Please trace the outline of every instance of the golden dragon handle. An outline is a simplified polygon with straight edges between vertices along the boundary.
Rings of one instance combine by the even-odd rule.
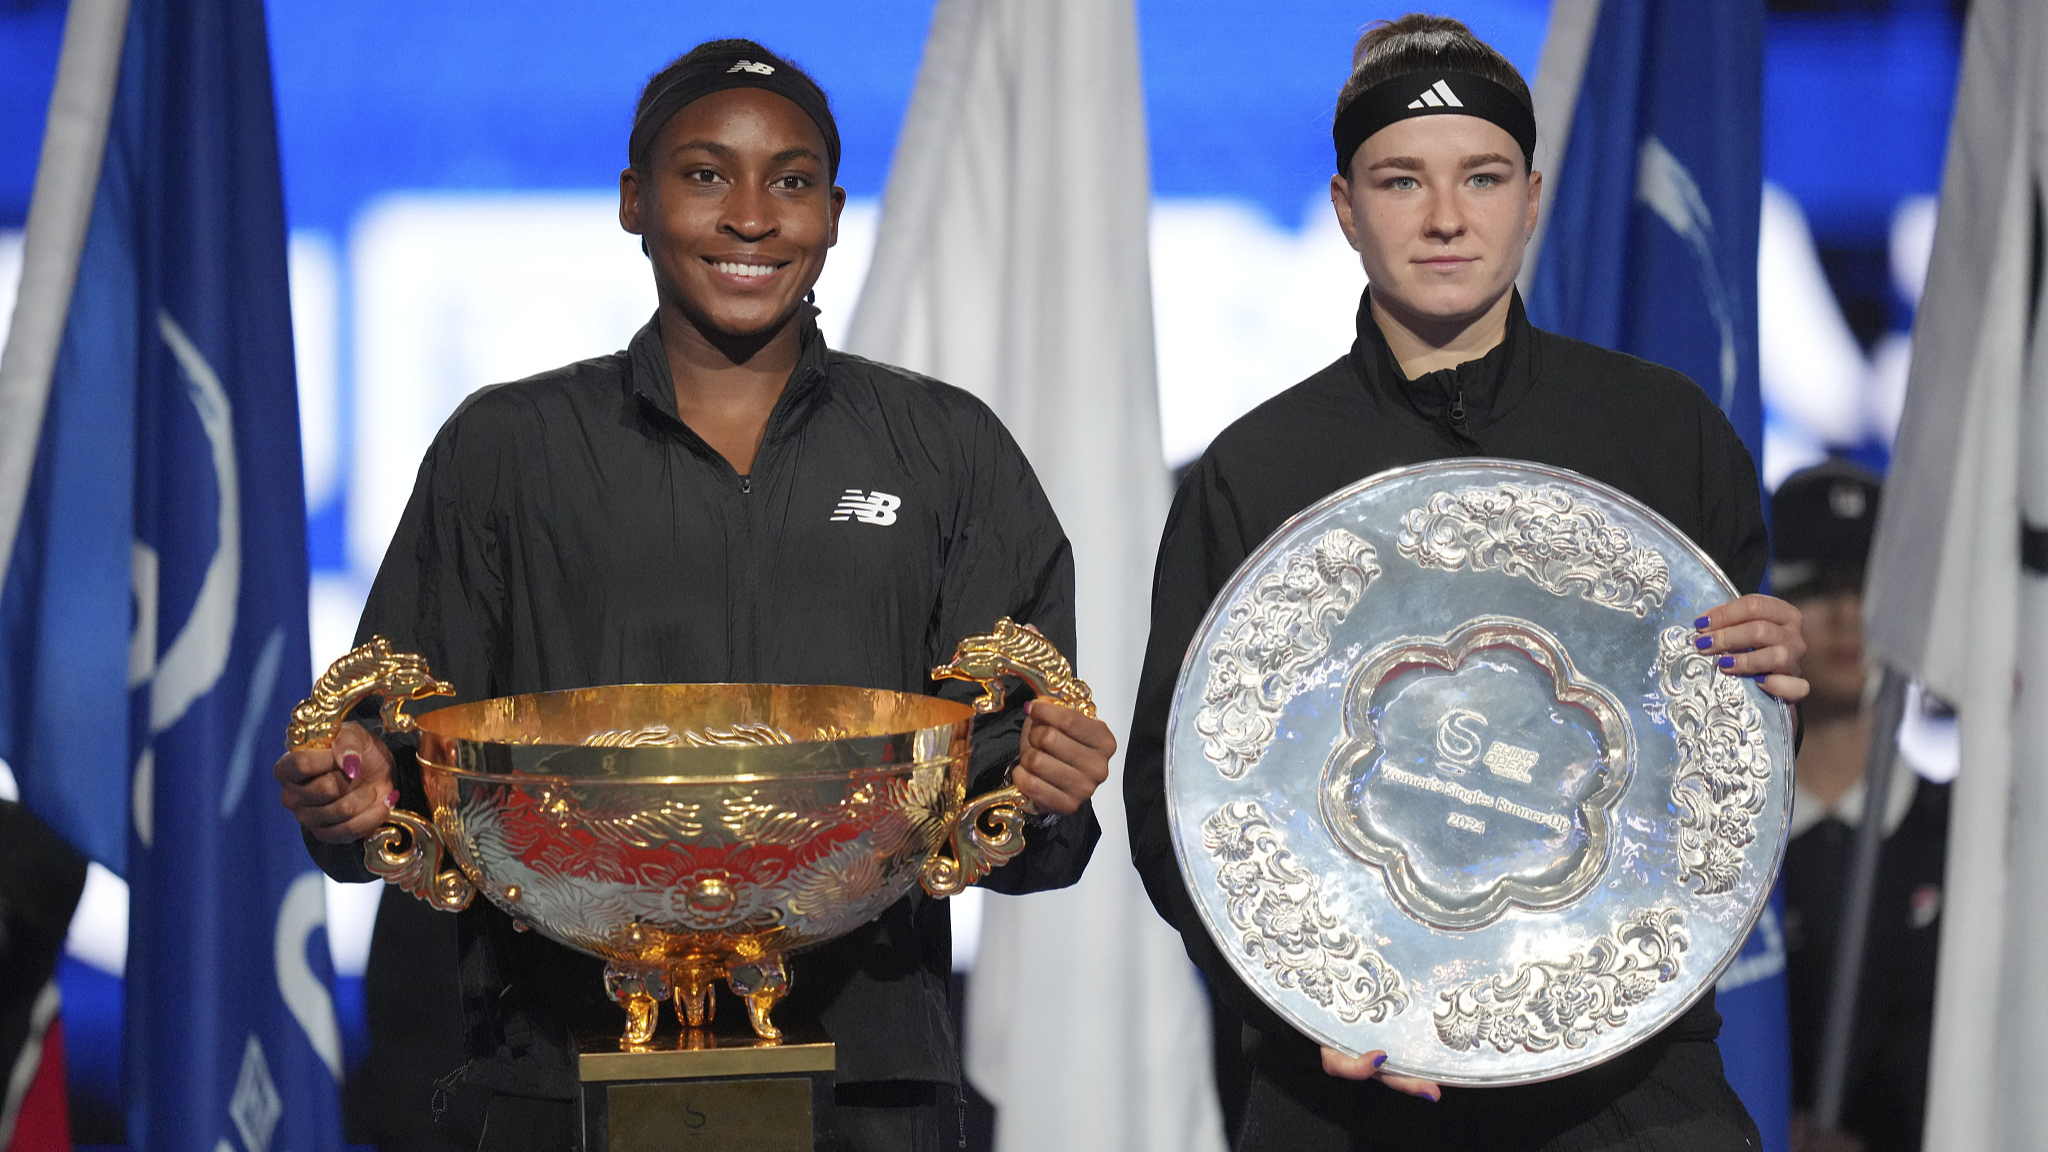
[[[974,702],[978,713],[1000,710],[1006,698],[1005,676],[1028,683],[1039,696],[1094,717],[1096,711],[1089,685],[1076,677],[1068,659],[1032,625],[1019,625],[1005,616],[990,633],[969,636],[961,640],[951,661],[932,670],[933,679],[959,679],[981,684],[983,695]],[[950,834],[951,856],[936,850],[927,859],[920,874],[923,888],[936,898],[955,895],[1021,853],[1025,847],[1024,818],[1037,809],[1014,784],[966,801]]]
[[[388,640],[379,635],[341,657],[315,682],[312,694],[293,709],[286,734],[290,751],[329,748],[347,717],[362,700],[375,696],[382,700],[382,716],[386,731],[403,732],[415,729],[415,721],[401,710],[407,702],[454,693],[452,687],[431,677],[422,656],[395,652]],[[365,862],[370,871],[441,911],[460,911],[474,898],[474,884],[457,869],[440,869],[446,846],[434,825],[416,814],[393,808],[386,821],[365,840]]]

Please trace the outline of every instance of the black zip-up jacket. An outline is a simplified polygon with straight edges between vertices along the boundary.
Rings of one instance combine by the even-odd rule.
[[[988,630],[1000,616],[1033,623],[1074,656],[1073,564],[1068,542],[1027,460],[991,411],[964,390],[827,348],[813,325],[746,478],[679,419],[658,327],[650,322],[624,351],[476,392],[445,423],[423,461],[411,499],[369,596],[358,639],[381,633],[459,690],[454,702],[620,682],[763,682],[838,684],[970,699],[975,685],[927,678],[963,635]],[[958,1083],[958,1056],[947,1008],[951,941],[946,906],[915,891],[861,930],[792,960],[792,994],[777,1010],[778,1022],[818,1020],[837,1044],[839,1081],[915,1080]],[[463,1079],[505,1094],[573,1099],[576,1081],[562,1041],[569,1024],[619,1029],[625,1017],[602,993],[601,962],[524,932],[485,900],[459,914],[460,980],[471,1060]],[[982,883],[1009,894],[1065,886],[1080,878],[1100,830],[1087,807],[1027,833],[1026,852]],[[974,727],[973,791],[996,786],[1015,759],[1027,691]],[[359,847],[309,844],[324,869],[339,880],[369,880]],[[403,807],[427,811],[412,750],[394,739]]]
[[[1751,458],[1727,420],[1700,388],[1679,372],[1532,327],[1515,295],[1504,341],[1484,357],[1410,381],[1401,371],[1363,298],[1350,354],[1250,412],[1221,433],[1182,479],[1165,526],[1154,577],[1151,632],[1126,760],[1125,790],[1133,858],[1155,907],[1177,930],[1218,998],[1257,1033],[1265,1061],[1297,1066],[1308,1084],[1325,1082],[1314,1045],[1265,1006],[1236,976],[1207,933],[1186,891],[1173,853],[1164,799],[1164,742],[1176,679],[1202,616],[1242,561],[1292,515],[1341,487],[1390,468],[1464,455],[1520,459],[1569,468],[1614,486],[1653,507],[1704,549],[1743,593],[1759,588],[1768,554],[1757,479]],[[1408,1146],[1395,1140],[1388,1147],[1433,1147],[1429,1133],[1461,1130],[1480,1142],[1469,1147],[1520,1147],[1542,1105],[1612,1088],[1591,1073],[1525,1089],[1450,1092]],[[1713,1039],[1720,1026],[1711,991],[1665,1032],[1670,1039]],[[1527,1123],[1516,1132],[1458,1128],[1466,1109],[1520,1110]]]

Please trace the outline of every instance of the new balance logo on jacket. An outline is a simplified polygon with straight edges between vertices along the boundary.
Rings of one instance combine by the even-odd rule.
[[[1427,107],[1464,107],[1463,103],[1453,92],[1444,80],[1439,79],[1429,88],[1424,90],[1419,97],[1406,106],[1411,109]]]
[[[846,489],[831,518],[833,522],[856,520],[863,523],[886,526],[896,522],[896,510],[903,504],[900,497],[879,491],[865,492],[859,489]]]

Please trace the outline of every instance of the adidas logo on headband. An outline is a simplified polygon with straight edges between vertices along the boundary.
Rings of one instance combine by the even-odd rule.
[[[1415,109],[1427,107],[1464,107],[1463,103],[1452,91],[1444,80],[1439,79],[1429,88],[1424,90],[1419,97],[1408,104],[1406,108]]]
[[[1394,76],[1353,95],[1340,109],[1332,125],[1336,172],[1348,175],[1350,163],[1360,145],[1370,136],[1396,122],[1416,117],[1453,114],[1486,120],[1503,129],[1521,147],[1525,158],[1534,155],[1537,134],[1535,120],[1527,96],[1483,75],[1451,69],[1429,69],[1418,74],[1412,72]],[[1417,96],[1414,86],[1420,82],[1428,84]]]
[[[726,70],[727,74],[744,71],[761,75],[772,75],[776,70],[772,65],[745,60],[741,60]]]

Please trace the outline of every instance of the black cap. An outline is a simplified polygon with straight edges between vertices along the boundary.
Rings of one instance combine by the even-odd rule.
[[[1793,473],[1780,484],[1772,499],[1772,563],[1770,571],[1772,591],[1780,597],[1860,587],[1871,548],[1882,485],[1880,477],[1869,469],[1846,460],[1837,459]]]

